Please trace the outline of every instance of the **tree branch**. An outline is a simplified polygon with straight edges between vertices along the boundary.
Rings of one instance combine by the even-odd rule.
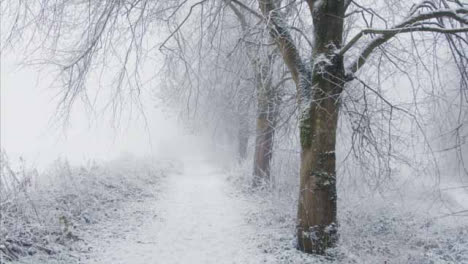
[[[237,0],[231,0],[229,1],[236,4],[250,13],[260,19],[262,20],[265,18],[260,14],[258,13],[254,10],[241,2]]]
[[[347,69],[351,73],[357,72],[365,63],[368,58],[376,48],[385,43],[396,35],[400,33],[413,32],[417,31],[426,32],[436,32],[446,34],[452,34],[462,32],[467,32],[467,28],[450,29],[442,28],[420,26],[418,27],[412,27],[410,26],[422,21],[438,18],[451,18],[463,24],[468,24],[468,20],[459,15],[463,15],[468,14],[468,8],[460,8],[456,9],[445,9],[422,13],[412,16],[390,29],[365,29],[352,38],[350,42],[346,44],[344,48],[340,50],[340,54],[342,55],[346,52],[364,35],[370,33],[381,34],[372,40],[366,46],[355,60]]]
[[[240,11],[237,7],[232,4],[232,1],[227,0],[227,4],[234,13],[238,19],[241,25],[242,30],[245,32],[247,29],[247,21],[245,17]]]
[[[371,28],[363,30],[357,34],[340,50],[339,55],[343,55],[363,36],[367,34],[393,34],[413,32],[433,32],[447,34],[453,34],[463,32],[468,32],[468,27],[460,28],[452,28],[452,29],[433,27],[407,27],[405,28],[379,29],[373,29]]]
[[[259,0],[259,5],[263,15],[266,19],[267,24],[269,27],[270,34],[277,44],[281,52],[285,62],[291,72],[292,77],[295,83],[298,85],[300,84],[300,76],[302,72],[305,68],[300,56],[299,52],[291,36],[278,11],[274,1],[270,0]]]
[[[193,11],[193,10],[196,6],[201,5],[207,1],[208,0],[203,0],[194,4],[190,7],[189,12],[185,18],[183,20],[171,34],[165,39],[161,45],[160,44],[159,50],[162,50],[163,47],[165,47],[165,45],[180,29],[187,21],[191,15]]]

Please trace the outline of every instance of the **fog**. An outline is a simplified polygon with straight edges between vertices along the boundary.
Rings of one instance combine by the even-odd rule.
[[[173,145],[189,135],[177,124],[176,115],[170,114],[163,102],[151,94],[155,91],[143,90],[140,98],[143,106],[141,110],[131,112],[128,108],[123,109],[120,117],[117,120],[109,110],[99,114],[98,119],[88,110],[83,102],[78,99],[68,120],[61,120],[57,109],[60,87],[51,86],[52,78],[47,73],[47,67],[37,67],[25,65],[19,50],[12,54],[2,54],[1,81],[1,146],[13,162],[22,157],[29,166],[36,167],[43,169],[54,160],[58,158],[65,158],[75,165],[91,160],[111,160],[123,154],[129,154],[141,156],[168,155],[174,150]],[[91,87],[99,86],[98,81],[89,83]],[[103,98],[99,98],[97,106],[104,104]]]
[[[468,95],[468,5],[461,1],[430,0],[426,1],[330,1],[158,0],[92,1],[2,1],[0,113],[0,264],[193,263],[279,263],[468,263],[468,222],[463,221],[468,215]]]

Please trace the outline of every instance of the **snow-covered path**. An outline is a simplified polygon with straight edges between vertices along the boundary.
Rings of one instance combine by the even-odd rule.
[[[143,264],[162,263],[256,263],[255,258],[259,253],[254,251],[259,249],[252,245],[254,231],[252,227],[245,223],[244,212],[249,206],[248,202],[243,200],[239,197],[234,197],[234,193],[229,190],[230,186],[226,182],[222,172],[204,160],[191,159],[184,161],[180,172],[168,176],[164,183],[163,192],[157,199],[144,205],[139,219],[140,223],[127,223],[139,227],[128,233],[122,238],[108,239],[105,243],[97,241],[95,248],[99,248],[87,262],[92,263],[114,264],[121,263]]]

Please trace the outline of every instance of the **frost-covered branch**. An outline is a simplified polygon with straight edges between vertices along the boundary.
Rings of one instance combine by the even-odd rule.
[[[259,3],[262,13],[266,19],[269,29],[271,37],[276,41],[279,47],[284,59],[285,64],[287,65],[291,72],[292,77],[296,84],[299,84],[300,80],[301,71],[305,68],[296,45],[288,29],[287,25],[285,25],[278,9],[273,1],[269,0],[260,0]]]
[[[229,0],[229,2],[235,3],[237,5],[243,9],[244,9],[250,13],[251,14],[260,19],[263,19],[263,16],[255,11],[255,10],[249,7],[243,3],[237,0]]]
[[[423,26],[419,27],[407,27],[403,28],[381,29],[375,29],[371,28],[367,29],[364,29],[355,36],[341,49],[339,53],[341,56],[345,54],[362,36],[370,34],[374,34],[393,35],[401,33],[416,32],[431,32],[447,34],[452,34],[464,32],[468,32],[468,27],[456,28],[450,28],[428,27]]]
[[[359,54],[357,58],[352,62],[348,68],[349,72],[354,73],[358,71],[365,63],[374,50],[391,39],[399,33],[416,32],[418,31],[423,32],[431,32],[447,34],[453,34],[463,32],[467,32],[467,27],[454,28],[430,27],[417,25],[422,22],[434,19],[439,19],[448,18],[459,22],[463,25],[467,25],[468,21],[465,15],[468,14],[468,8],[458,8],[456,9],[447,9],[431,11],[412,15],[404,21],[389,29],[364,29],[354,37],[351,40],[340,52],[341,55],[345,54],[349,49],[355,45],[360,38],[364,35],[372,33],[379,35],[370,41]]]
[[[188,13],[182,21],[176,28],[161,44],[159,49],[162,50],[163,47],[165,47],[165,44],[177,33],[188,20],[190,17],[195,7],[201,5],[207,1],[208,0],[203,0],[196,3],[191,6]]]

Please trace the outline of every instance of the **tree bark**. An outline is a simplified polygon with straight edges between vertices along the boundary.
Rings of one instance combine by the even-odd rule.
[[[243,111],[244,115],[240,115],[238,118],[239,118],[238,139],[238,151],[239,159],[240,161],[244,161],[247,157],[247,153],[249,137],[249,126],[248,121],[249,123],[248,116],[248,108],[247,111]]]
[[[301,98],[303,106],[300,127],[301,151],[300,188],[297,229],[298,247],[304,252],[320,254],[324,254],[327,249],[334,246],[337,240],[337,223],[336,166],[335,145],[339,111],[339,97],[344,87],[344,72],[343,59],[336,51],[340,48],[342,40],[344,7],[343,1],[337,0],[333,1],[323,1],[319,3],[312,2],[311,8],[314,25],[314,41],[313,60],[310,87],[304,87]]]
[[[275,130],[275,113],[258,113],[257,120],[256,141],[255,145],[254,164],[254,181],[253,183],[254,187],[258,186],[263,183],[266,183],[270,181],[270,167],[273,151],[273,145]]]
[[[269,27],[271,36],[276,42],[278,47],[296,85],[301,113],[300,127],[301,151],[300,188],[298,206],[297,229],[298,248],[306,253],[324,254],[327,248],[334,246],[337,240],[337,225],[336,166],[335,147],[339,108],[339,98],[345,82],[343,60],[339,50],[342,44],[345,0],[307,0],[313,21],[313,44],[311,65],[306,64],[307,60],[302,59],[286,24],[279,11],[276,0],[259,0],[259,7],[265,17]]]
[[[253,173],[254,177],[253,182],[253,186],[256,187],[263,183],[266,183],[270,181],[270,166],[273,153],[274,137],[278,114],[278,90],[272,85],[271,74],[271,67],[273,58],[271,55],[266,62],[261,64],[256,67],[257,91],[257,109],[256,132],[256,136]]]
[[[256,137],[255,140],[254,163],[253,174],[253,186],[256,187],[263,183],[270,181],[270,166],[273,153],[273,149],[274,137],[278,115],[279,100],[278,95],[278,87],[273,87],[272,82],[271,69],[275,55],[275,51],[263,62],[257,57],[256,52],[251,45],[247,45],[247,52],[252,63],[256,81],[257,99]],[[229,1],[228,4],[238,18],[244,33],[248,32],[246,19],[242,12]],[[244,150],[244,145],[240,140],[239,151],[242,154]]]
[[[335,148],[339,106],[338,101],[339,92],[342,87],[334,85],[327,81],[321,80],[319,86],[324,92],[317,92],[313,102],[310,106],[300,124],[301,152],[300,185],[297,225],[298,248],[305,252],[320,254],[324,254],[326,249],[333,246],[337,240],[337,222],[336,218],[337,210],[336,179],[335,167],[336,163]]]

